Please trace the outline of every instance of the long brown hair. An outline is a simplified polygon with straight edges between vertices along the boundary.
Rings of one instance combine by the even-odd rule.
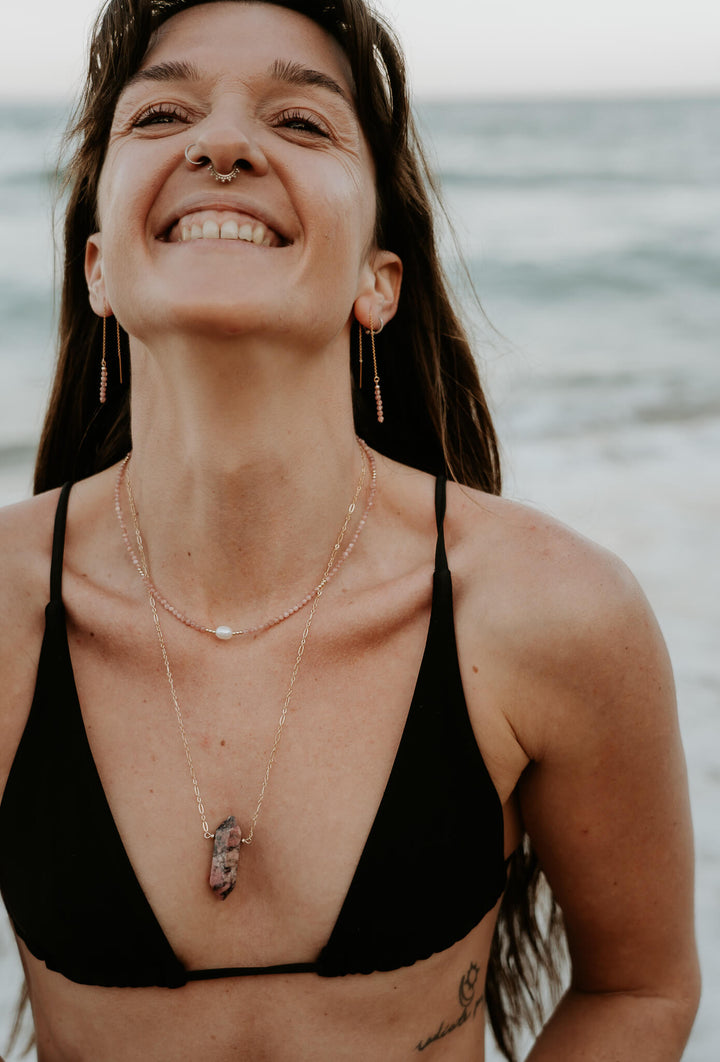
[[[328,31],[346,52],[353,74],[358,116],[375,162],[377,185],[376,245],[397,253],[405,266],[398,313],[377,339],[378,355],[383,367],[384,424],[377,425],[368,380],[362,390],[354,383],[356,431],[372,446],[398,461],[499,495],[501,480],[497,440],[469,340],[454,308],[439,257],[435,229],[437,194],[413,124],[402,55],[390,28],[363,0],[264,0],[300,12]],[[110,359],[109,401],[100,407],[97,392],[102,325],[89,306],[83,263],[87,238],[97,230],[97,188],[117,99],[127,81],[139,68],[158,26],[178,12],[214,0],[109,0],[97,20],[84,92],[70,124],[65,179],[64,257],[57,370],[36,463],[35,490],[39,492],[101,470],[119,460],[130,448],[129,363],[126,336],[122,348],[124,387],[120,386],[114,361]],[[553,970],[551,939],[558,923],[554,906],[544,932],[534,915],[541,871],[528,844],[513,856],[486,983],[488,1010],[497,1041],[508,1059],[515,1059],[514,1036],[521,1022],[530,1017],[538,998],[535,969]]]

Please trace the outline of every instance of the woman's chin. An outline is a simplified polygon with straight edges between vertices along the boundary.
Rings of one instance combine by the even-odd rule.
[[[129,334],[151,349],[158,344],[165,345],[169,339],[174,343],[223,341],[253,336],[264,336],[269,342],[273,334],[287,334],[288,330],[283,325],[283,310],[279,305],[261,305],[255,300],[238,297],[237,289],[233,295],[214,290],[204,291],[196,289],[191,292],[176,293],[170,301],[158,302],[150,314],[145,307],[141,318],[131,312],[125,319],[119,311],[119,318]]]

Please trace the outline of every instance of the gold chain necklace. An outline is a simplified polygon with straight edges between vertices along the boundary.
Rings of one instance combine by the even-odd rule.
[[[332,574],[334,562],[357,502],[366,474],[365,455],[370,453],[363,447],[362,470],[353,499],[321,580],[315,590],[311,608],[306,621],[297,651],[274,739],[249,832],[244,836],[235,816],[230,814],[219,824],[214,833],[210,831],[194,765],[156,604],[152,591],[147,562],[130,480],[126,476],[126,488],[140,559],[139,571],[147,590],[155,628],[164,664],[177,721],[205,838],[214,841],[209,882],[211,888],[217,897],[224,900],[235,888],[241,844],[252,845],[255,830],[284,728],[295,684],[303,657],[312,622],[324,590]],[[373,476],[373,489],[375,485],[375,466],[371,461]],[[363,524],[369,510],[365,510]]]
[[[211,634],[225,642],[233,637],[262,632],[283,622],[302,609],[315,598],[320,587],[336,574],[353,549],[374,502],[376,487],[376,466],[374,456],[362,439],[357,438],[357,442],[370,467],[371,485],[365,509],[352,538],[341,556],[336,561],[334,555],[330,573],[294,606],[259,624],[238,629],[234,629],[226,623],[211,627],[192,620],[166,599],[151,579],[147,564],[142,563],[133,547],[123,515],[120,499],[122,480],[126,473],[131,454],[127,454],[120,466],[116,480],[114,497],[115,511],[129,556],[145,584],[148,591],[163,608],[186,626],[201,632]],[[359,493],[359,488],[349,507],[344,524],[334,548],[335,556],[339,552],[350,519],[354,513]]]

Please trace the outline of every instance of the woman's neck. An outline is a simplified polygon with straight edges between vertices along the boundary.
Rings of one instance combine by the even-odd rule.
[[[181,352],[174,363],[142,352],[133,362],[133,455],[128,469],[153,579],[166,596],[186,612],[194,611],[211,622],[219,609],[237,624],[249,623],[303,595],[322,574],[356,488],[362,467],[361,452],[355,441],[347,369],[338,373],[335,357],[316,357],[302,365],[296,357],[276,352],[225,352],[195,353],[191,372],[187,371],[189,352]]]

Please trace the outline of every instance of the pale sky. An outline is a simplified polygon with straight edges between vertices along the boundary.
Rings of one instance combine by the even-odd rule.
[[[376,0],[396,27],[409,57],[412,83],[418,95],[526,95],[596,93],[720,92],[720,2],[714,0],[530,0]],[[84,43],[98,4],[91,0],[5,0],[0,35],[0,98],[65,97],[76,87],[80,76]]]

